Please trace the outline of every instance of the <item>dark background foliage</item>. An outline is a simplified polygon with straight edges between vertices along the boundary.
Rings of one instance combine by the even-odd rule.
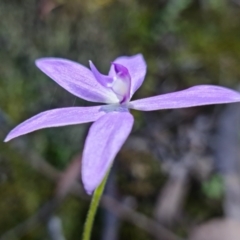
[[[2,141],[9,130],[22,121],[39,112],[54,108],[79,105],[86,106],[91,104],[72,95],[57,85],[37,69],[34,64],[35,59],[48,56],[67,58],[87,65],[90,58],[102,72],[107,72],[111,61],[122,55],[131,55],[141,52],[144,56],[149,67],[145,82],[139,91],[134,95],[134,99],[180,90],[198,84],[216,84],[239,89],[240,67],[240,1],[236,0],[120,0],[116,1],[112,0],[0,0],[0,134]],[[127,206],[131,211],[124,215],[120,213],[117,218],[103,208],[98,214],[94,229],[93,239],[113,240],[130,239],[144,240],[148,239],[173,240],[178,238],[197,240],[213,240],[215,234],[219,228],[238,234],[240,216],[239,143],[239,104],[233,104],[229,106],[213,106],[176,110],[151,112],[147,113],[134,111],[135,123],[132,133],[116,160],[106,193],[117,199],[120,206]],[[35,132],[8,143],[0,143],[0,239],[80,239],[89,201],[85,199],[83,192],[79,198],[78,187],[67,195],[68,187],[62,187],[74,174],[65,170],[79,159],[89,124],[48,129]],[[165,228],[169,231],[166,236],[161,234],[161,230],[154,228],[149,222],[153,223]],[[57,171],[64,171],[65,181],[59,181]],[[60,202],[59,189],[64,189],[66,198]],[[232,219],[231,224],[238,227],[228,230],[226,219]],[[201,237],[206,228],[210,228],[212,235],[208,233],[208,238]],[[144,229],[141,225],[145,216],[150,226]],[[134,219],[135,212],[141,212],[141,217]],[[215,239],[224,240],[224,233]],[[234,239],[240,239],[240,235],[236,235]],[[55,186],[59,186],[56,194]],[[40,217],[33,219],[38,213]]]

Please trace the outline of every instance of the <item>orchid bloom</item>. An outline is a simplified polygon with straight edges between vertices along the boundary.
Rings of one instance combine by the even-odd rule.
[[[164,109],[169,109],[182,108],[205,105],[238,102],[240,101],[240,93],[223,87],[208,85],[201,85],[192,87],[185,90],[175,92],[142,99],[138,100],[130,101],[133,95],[142,84],[146,73],[146,63],[141,53],[130,57],[123,56],[116,59],[112,64],[108,75],[102,75],[90,60],[90,70],[82,65],[72,61],[58,58],[43,58],[36,61],[37,67],[61,86],[74,95],[88,101],[105,103],[109,104],[107,105],[88,107],[71,107],[55,109],[43,112],[25,121],[12,130],[8,135],[4,141],[8,141],[19,136],[44,128],[64,126],[89,122],[94,122],[90,128],[86,140],[83,152],[82,163],[82,179],[85,190],[90,194],[98,187],[112,163],[118,152],[130,134],[134,121],[129,109],[133,109],[145,111],[150,111]]]

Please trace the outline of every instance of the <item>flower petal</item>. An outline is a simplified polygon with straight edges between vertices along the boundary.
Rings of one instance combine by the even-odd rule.
[[[106,87],[111,87],[113,80],[113,78],[112,77],[101,74],[95,66],[92,61],[89,61],[90,68],[97,81],[103,86]]]
[[[142,84],[144,80],[146,73],[147,66],[142,54],[138,54],[130,57],[124,56],[123,56],[116,59],[112,62],[120,64],[127,68],[129,72],[131,79],[131,97]],[[111,66],[110,73],[109,71],[109,76],[115,76],[114,66]]]
[[[99,118],[105,114],[105,112],[101,110],[102,106],[95,106],[93,107],[74,107],[54,109],[40,113],[25,121],[16,127],[9,133],[4,141],[6,142],[21,135],[22,135],[44,128],[55,127],[78,124],[83,123],[95,121]]]
[[[133,101],[129,103],[129,107],[133,109],[145,111],[149,111],[163,109],[170,109],[191,107],[205,105],[217,104],[239,102],[240,100],[240,93],[237,92],[228,88],[211,85],[200,85],[189,88],[185,90],[175,92],[161,95],[142,99]]]
[[[109,89],[101,85],[95,78],[93,74],[89,69],[82,65],[72,61],[64,59],[58,58],[41,58],[36,61],[37,67],[56,82],[61,86],[71,93],[77,96],[86,100],[95,102],[114,103],[118,102],[118,100],[114,93]]]
[[[86,140],[85,145],[83,152],[82,165],[82,179],[85,189],[90,195],[101,182],[106,174],[112,163],[115,157],[130,133],[133,125],[134,120],[132,115],[128,112],[110,112],[105,115],[92,124],[90,129]]]

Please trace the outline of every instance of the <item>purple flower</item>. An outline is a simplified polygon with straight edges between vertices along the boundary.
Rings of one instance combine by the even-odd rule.
[[[240,102],[240,94],[232,90],[223,87],[207,85],[203,85],[192,87],[182,91],[131,101],[129,100],[142,84],[146,73],[146,64],[142,54],[138,54],[130,57],[118,57],[112,64],[108,75],[104,75],[99,72],[90,60],[90,70],[84,66],[68,60],[55,58],[43,58],[36,61],[37,67],[61,86],[71,93],[79,97],[89,101],[107,103],[108,105],[95,106],[91,107],[72,107],[55,109],[43,112],[25,121],[12,130],[4,140],[7,141],[24,134],[43,128],[54,127],[77,124],[89,122],[94,122],[91,127],[87,136],[83,152],[82,165],[82,180],[86,190],[90,195],[101,182],[123,144],[126,140],[131,131],[134,121],[133,117],[129,111],[129,108],[138,110],[147,111],[190,107],[204,105],[236,102]]]

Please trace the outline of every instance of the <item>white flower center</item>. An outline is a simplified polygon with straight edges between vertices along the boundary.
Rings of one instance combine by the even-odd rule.
[[[120,76],[116,76],[113,78],[112,89],[115,93],[115,94],[121,98],[120,100],[122,100],[123,97],[128,94],[129,88],[129,80],[124,78],[121,78]]]

